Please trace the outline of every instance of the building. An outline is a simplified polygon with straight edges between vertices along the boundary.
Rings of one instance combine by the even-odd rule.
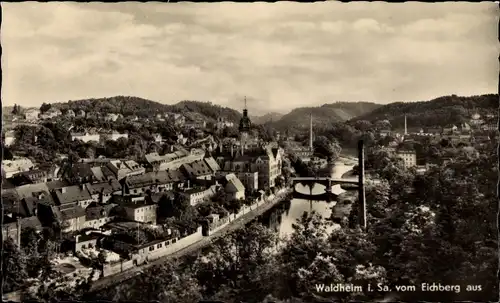
[[[43,170],[46,174],[47,182],[58,180],[60,179],[61,175],[61,167],[58,165],[54,163],[46,163],[48,164],[43,164],[39,165],[39,169]]]
[[[109,170],[115,175],[118,180],[120,180],[128,176],[140,175],[145,173],[145,168],[140,165],[136,162],[132,160],[120,161],[122,160],[111,160],[106,165]]]
[[[417,166],[417,156],[415,150],[407,149],[400,149],[396,151],[396,155],[402,159],[404,163],[405,168],[409,168]]]
[[[192,206],[197,205],[197,204],[210,201],[212,197],[214,197],[218,191],[218,187],[217,185],[213,185],[207,188],[202,187],[188,188],[180,192],[180,195],[186,199]]]
[[[162,139],[163,141],[161,134],[154,134],[152,135],[153,137],[154,142],[158,143],[162,143]]]
[[[240,181],[248,192],[253,192],[258,191],[259,187],[258,183],[259,177],[259,175],[257,171],[253,172],[247,172],[227,171],[218,171],[216,174],[216,178],[219,178],[224,177],[229,174],[235,174]]]
[[[126,133],[119,133],[115,131],[110,131],[112,132],[104,132],[100,134],[100,142],[105,142],[111,140],[111,141],[115,141],[121,138],[128,139],[128,134]]]
[[[244,155],[238,155],[231,157],[218,158],[219,164],[224,171],[228,171],[235,172],[237,176],[239,172],[258,172],[259,179],[258,182],[259,189],[265,190],[274,187],[276,178],[282,174],[282,159],[283,149],[279,148],[270,148],[266,147],[259,150],[250,151]]]
[[[471,130],[471,128],[469,124],[467,123],[462,123],[460,126],[461,131],[464,132],[470,132]]]
[[[12,145],[15,141],[15,135],[14,131],[8,131],[4,133],[4,135],[3,142],[4,146],[8,147]]]
[[[172,114],[168,114],[168,118],[174,125],[179,126],[183,126],[185,122],[186,118],[183,115],[175,113],[170,113]]]
[[[150,153],[145,156],[147,162],[155,171],[170,170],[175,170],[180,168],[184,164],[193,163],[191,162],[202,160],[205,155],[205,151],[202,149],[198,149],[194,148],[189,151],[182,149],[176,151],[171,153],[160,156],[158,153]]]
[[[210,180],[214,174],[214,172],[203,159],[189,163],[183,164],[180,168],[183,173],[185,173],[186,177],[190,178],[191,179],[199,179]]]
[[[84,249],[91,249],[97,247],[98,243],[98,240],[104,236],[100,233],[96,233],[89,232],[81,235],[76,235],[75,240],[75,252],[80,252]]]
[[[24,113],[24,118],[28,121],[36,121],[39,119],[40,111],[39,109],[33,108],[29,108],[31,109],[27,109]]]
[[[476,126],[480,125],[485,122],[484,121],[478,113],[474,113],[469,121],[470,124],[474,126]]]
[[[56,219],[60,222],[64,232],[73,232],[78,231],[85,228],[85,218],[86,214],[84,209],[79,206],[69,208],[65,209],[55,209]]]
[[[241,119],[240,120],[238,129],[240,134],[239,133],[239,138],[240,152],[242,156],[245,152],[245,149],[247,149],[248,142],[250,138],[251,121],[248,116],[248,112],[246,104],[246,97],[244,98],[245,106],[243,110],[243,115]]]
[[[215,128],[220,131],[227,127],[233,127],[234,125],[234,123],[226,120],[222,117],[219,117],[217,120],[216,125],[215,123]]]
[[[184,129],[188,130],[189,129],[202,129],[206,127],[206,121],[194,121],[192,122],[185,122],[183,125]]]
[[[146,201],[143,197],[139,197],[135,199],[132,198],[129,202],[124,203],[118,207],[120,207],[120,215],[125,219],[133,221],[142,222],[150,224],[156,224],[157,220],[157,205],[153,203]]]
[[[443,133],[447,134],[454,133],[458,131],[458,127],[455,125],[450,124],[450,125],[445,126],[443,129]]]
[[[123,183],[123,194],[128,195],[147,194],[148,190],[151,193],[163,192],[173,190],[176,186],[176,184],[184,181],[184,177],[180,171],[171,170],[173,171],[165,171],[151,172],[140,175],[131,176],[126,178]]]
[[[19,173],[28,171],[34,168],[35,167],[33,163],[30,159],[22,157],[16,157],[12,160],[3,160],[2,163],[2,174],[3,174],[5,178],[9,178]]]
[[[61,111],[58,109],[54,108],[50,108],[50,109],[42,114],[40,114],[40,118],[43,119],[51,119],[56,117],[62,115]]]
[[[391,130],[389,129],[383,129],[379,131],[379,134],[381,137],[385,137],[391,135]]]
[[[72,141],[79,140],[85,142],[85,143],[93,141],[94,142],[99,142],[100,140],[100,135],[98,134],[93,134],[86,132],[80,133],[74,132],[76,133],[71,133],[71,139]]]
[[[46,171],[39,169],[33,169],[31,170],[18,173],[12,177],[12,182],[18,185],[41,183],[47,182],[47,175],[48,175]]]
[[[108,182],[111,180],[117,179],[115,175],[107,166],[103,165],[101,166],[97,166],[91,167],[91,171],[93,175],[93,179],[97,182]]]
[[[117,206],[116,204],[112,204],[100,205],[96,203],[92,203],[92,204],[88,206],[85,210],[86,215],[85,220],[85,225],[84,223],[85,228],[89,228],[98,229],[104,225],[114,220],[117,214],[115,210]]]
[[[225,177],[226,183],[224,187],[225,192],[227,197],[231,200],[244,200],[245,198],[245,188],[241,181],[240,181],[236,175],[231,173],[232,174],[227,174]]]
[[[106,203],[110,200],[113,195],[118,195],[122,194],[122,185],[116,179],[112,179],[107,182],[96,183],[87,185],[93,201],[100,203]]]
[[[107,115],[106,113],[105,119],[104,117],[105,121],[111,122],[115,122],[119,117],[119,115],[117,114],[112,113],[108,113]]]
[[[76,185],[64,187],[53,191],[56,198],[56,202],[60,205],[62,209],[73,207],[78,205],[84,209],[94,201],[90,192],[88,188],[90,186],[87,184],[83,184],[79,185]]]

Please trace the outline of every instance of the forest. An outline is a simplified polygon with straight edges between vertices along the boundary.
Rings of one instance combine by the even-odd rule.
[[[398,102],[389,104],[378,108],[368,113],[353,118],[350,122],[354,122],[364,120],[374,123],[379,120],[389,120],[393,128],[400,129],[404,127],[404,117],[406,114],[408,125],[419,127],[443,127],[450,124],[454,124],[458,125],[469,120],[474,112],[484,117],[489,114],[493,114],[498,119],[499,98],[498,94],[487,94],[476,96],[464,97],[453,95],[440,97],[430,101],[412,102]]]
[[[68,102],[51,104],[53,107],[59,109],[63,112],[70,109],[76,112],[82,110],[86,112],[105,113],[119,113],[125,116],[134,115],[141,117],[151,117],[157,114],[162,114],[167,112],[180,113],[198,113],[203,115],[209,121],[216,121],[220,116],[230,121],[236,122],[241,118],[241,114],[235,110],[230,108],[217,105],[210,102],[190,101],[182,101],[173,105],[169,105],[137,97],[129,96],[115,96],[107,98],[96,98],[80,100],[69,100]]]

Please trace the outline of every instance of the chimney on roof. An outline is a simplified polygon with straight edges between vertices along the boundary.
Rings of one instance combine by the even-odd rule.
[[[66,187],[62,187],[61,189],[61,193],[66,193]]]

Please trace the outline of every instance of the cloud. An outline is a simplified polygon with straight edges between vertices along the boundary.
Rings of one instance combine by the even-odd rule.
[[[204,100],[241,108],[242,96],[248,96],[250,109],[262,111],[286,111],[298,106],[310,106],[337,101],[373,101],[382,102],[423,100],[447,94],[465,95],[496,92],[497,83],[497,21],[495,5],[491,3],[453,3],[435,4],[413,3],[296,3],[290,2],[268,3],[118,3],[108,4],[102,3],[25,2],[3,4],[2,40],[4,77],[2,95],[4,103],[36,106],[44,102],[53,102],[114,95],[134,95],[166,103],[174,103],[181,100]]]

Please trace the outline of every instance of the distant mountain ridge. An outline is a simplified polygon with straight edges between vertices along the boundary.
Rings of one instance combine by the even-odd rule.
[[[290,127],[308,127],[310,122],[310,116],[312,113],[313,119],[313,124],[328,125],[334,122],[343,122],[351,119],[357,116],[365,114],[383,106],[380,104],[369,102],[338,102],[327,104],[317,107],[302,107],[294,109],[289,113],[281,117],[281,119],[272,124],[279,129],[284,129]]]
[[[445,126],[451,124],[458,124],[468,121],[475,112],[483,117],[492,114],[498,118],[499,102],[499,98],[498,94],[485,94],[483,95],[471,96],[467,97],[454,95],[438,97],[429,101],[409,102],[401,102],[391,103],[380,107],[370,112],[352,118],[351,122],[362,120],[373,122],[380,120],[389,120],[393,128],[400,128],[404,127],[404,116],[407,115],[407,123],[409,127],[422,127]]]

